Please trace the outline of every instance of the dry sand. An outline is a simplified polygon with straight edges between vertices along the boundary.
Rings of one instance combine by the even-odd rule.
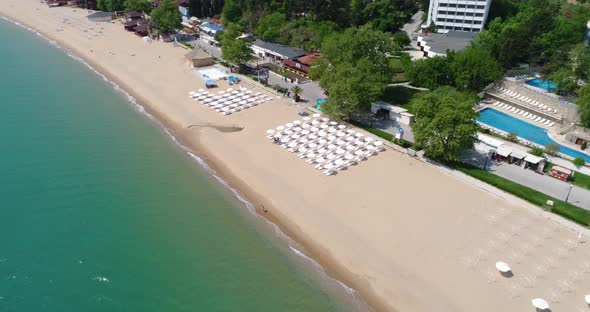
[[[265,130],[296,119],[298,109],[278,99],[230,116],[223,116],[187,98],[187,92],[199,88],[204,84],[184,62],[185,49],[158,42],[146,44],[139,38],[125,31],[120,23],[89,23],[85,17],[86,11],[67,8],[48,8],[37,0],[0,0],[0,13],[34,28],[72,50],[117,81],[211,164],[223,176],[255,203],[264,205],[269,211],[265,214],[296,240],[332,274],[357,290],[377,311],[534,311],[530,300],[538,296],[548,300],[554,311],[589,311],[582,295],[590,292],[590,246],[574,232],[544,217],[541,211],[524,208],[519,201],[506,200],[465,182],[431,165],[392,150],[387,151],[335,176],[327,177],[294,155],[265,139]],[[515,275],[510,278],[500,276],[493,265],[500,260],[509,262]],[[192,125],[240,126],[244,131],[225,132],[209,127],[188,127]]]

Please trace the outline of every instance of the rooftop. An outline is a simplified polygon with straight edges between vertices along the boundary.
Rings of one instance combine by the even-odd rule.
[[[430,51],[434,52],[438,54],[446,54],[447,50],[456,51],[460,51],[466,48],[477,34],[472,32],[449,31],[449,32],[444,34],[440,33],[430,33],[427,35],[422,36],[424,40],[430,48]]]
[[[199,26],[202,28],[206,28],[216,32],[220,31],[224,31],[224,28],[218,25],[209,23],[204,23]]]
[[[204,51],[200,49],[195,49],[190,52],[186,54],[185,53],[185,58],[189,60],[194,60],[210,58],[212,57]]]
[[[290,59],[294,59],[305,55],[305,51],[302,49],[289,46],[281,44],[267,42],[259,39],[256,39],[253,43],[253,45],[276,53],[277,54],[284,56]]]
[[[313,61],[321,57],[321,54],[318,52],[314,52],[304,56],[297,59],[298,62],[309,66],[310,65],[311,65]]]

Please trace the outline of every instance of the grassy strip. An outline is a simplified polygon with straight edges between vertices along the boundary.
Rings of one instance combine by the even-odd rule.
[[[481,169],[462,164],[460,165],[455,165],[454,168],[464,173],[521,198],[542,208],[550,211],[585,226],[590,226],[590,212],[566,202],[556,199],[530,188],[503,178]],[[546,204],[547,200],[551,200],[554,202],[554,206],[549,206]]]

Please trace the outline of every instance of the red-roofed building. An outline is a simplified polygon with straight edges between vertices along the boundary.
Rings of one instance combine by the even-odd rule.
[[[322,55],[318,52],[313,52],[306,55],[293,60],[287,58],[282,60],[283,64],[287,69],[291,69],[302,75],[307,77],[308,73],[313,62]]]
[[[297,63],[298,62],[305,65],[310,66],[312,65],[312,62],[321,57],[321,53],[317,52],[313,52],[297,59]]]

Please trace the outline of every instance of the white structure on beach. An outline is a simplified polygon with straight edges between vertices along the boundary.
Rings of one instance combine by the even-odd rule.
[[[491,0],[431,0],[430,3],[426,26],[435,25],[437,32],[441,32],[445,33],[451,30],[459,31],[476,32],[483,30],[486,22],[491,4]]]

